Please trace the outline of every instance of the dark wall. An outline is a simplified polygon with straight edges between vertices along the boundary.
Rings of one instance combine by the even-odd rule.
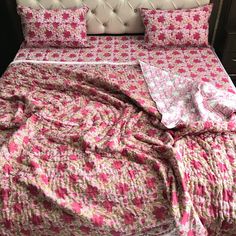
[[[21,32],[19,32],[19,19],[16,13],[15,2],[15,0],[0,0],[0,75],[3,73],[8,65],[13,59],[17,51],[18,50],[22,40]]]

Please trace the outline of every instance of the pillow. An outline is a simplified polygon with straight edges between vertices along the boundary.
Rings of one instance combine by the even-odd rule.
[[[21,18],[24,36],[27,47],[88,47],[87,40],[86,17],[89,8],[85,7],[75,9],[56,9],[52,10],[38,9],[33,9],[26,7],[18,6],[18,13]]]
[[[209,26],[208,22],[212,9],[212,4],[192,9],[170,10],[159,10],[141,9],[141,14],[145,28],[145,41],[149,48],[157,47],[170,46],[208,46],[208,36]]]

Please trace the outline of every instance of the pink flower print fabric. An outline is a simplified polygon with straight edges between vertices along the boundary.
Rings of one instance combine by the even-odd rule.
[[[151,95],[156,104],[157,108],[162,115],[162,123],[168,128],[174,128],[180,125],[189,125],[194,122],[199,122],[214,121],[216,122],[228,120],[235,111],[236,113],[236,95],[219,89],[209,83],[199,82],[194,81],[190,78],[185,77],[165,71],[140,61],[140,65]]]
[[[27,47],[69,47],[73,48],[84,47],[88,47],[87,39],[86,16],[88,9],[87,7],[84,7],[76,9],[55,9],[51,10],[39,9],[32,9],[27,7],[19,6],[18,9],[18,13],[21,17],[22,24],[25,41]]]
[[[148,47],[152,48],[166,46],[208,46],[208,34],[209,26],[208,21],[211,14],[212,9],[212,5],[208,5],[192,9],[170,10],[159,10],[141,9],[141,14],[145,28],[145,40]]]

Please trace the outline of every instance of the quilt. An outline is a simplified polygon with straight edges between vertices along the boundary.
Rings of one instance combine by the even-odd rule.
[[[19,235],[103,235],[121,236],[126,235],[184,235],[188,236],[201,235],[236,235],[236,124],[234,120],[219,123],[207,122],[200,122],[191,126],[168,129],[161,123],[161,116],[149,94],[144,78],[139,75],[137,66],[117,66],[97,65],[74,69],[60,65],[24,63],[19,63],[11,65],[0,81],[0,235],[6,236]]]

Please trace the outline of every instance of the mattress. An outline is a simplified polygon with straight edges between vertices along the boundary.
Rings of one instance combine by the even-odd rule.
[[[153,49],[146,49],[144,45],[144,40],[143,36],[89,36],[90,48],[69,49],[37,48],[26,48],[22,47],[17,54],[14,62],[34,62],[43,63],[70,64],[80,65],[91,64],[137,65],[139,60],[147,62],[164,70],[170,70],[174,73],[197,80],[200,80],[204,82],[211,82],[218,88],[231,89],[235,89],[231,80],[220,62],[213,49],[209,47],[195,48],[197,47],[187,47],[182,48],[178,47]]]

